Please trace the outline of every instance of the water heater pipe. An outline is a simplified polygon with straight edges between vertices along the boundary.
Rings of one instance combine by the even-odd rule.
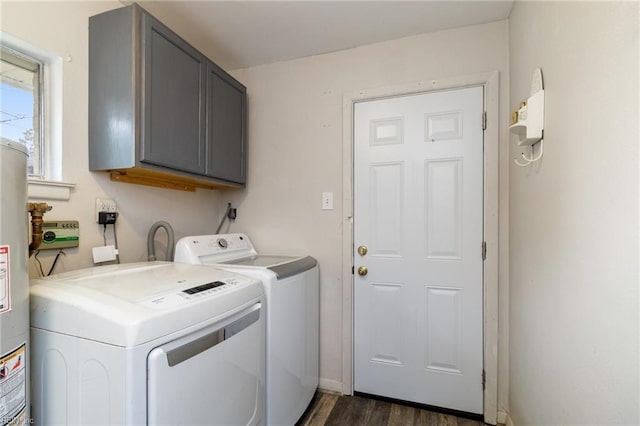
[[[28,203],[27,209],[31,215],[32,231],[32,240],[29,246],[29,257],[31,257],[41,244],[43,235],[42,226],[44,213],[49,211],[53,208],[46,203]]]

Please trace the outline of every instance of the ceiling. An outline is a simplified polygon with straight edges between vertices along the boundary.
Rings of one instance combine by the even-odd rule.
[[[513,1],[302,1],[232,1],[148,0],[137,2],[151,13],[224,68],[231,70],[326,53],[408,36],[507,19],[510,12]]]

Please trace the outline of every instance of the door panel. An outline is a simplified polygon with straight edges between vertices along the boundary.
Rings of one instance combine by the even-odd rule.
[[[370,169],[371,189],[372,218],[369,232],[371,236],[372,256],[402,257],[402,227],[401,214],[403,207],[402,203],[404,190],[403,186],[404,170],[403,163],[384,163],[380,164],[372,164]]]
[[[401,340],[402,336],[396,331],[402,328],[402,318],[393,314],[402,308],[404,292],[403,285],[399,283],[370,283],[372,287],[368,323],[372,325],[372,328],[382,335],[389,337],[385,339],[372,339],[370,352],[371,356],[370,360],[374,362],[385,363],[393,365],[403,365],[404,355],[403,351],[404,347]]]
[[[367,267],[368,273],[354,277],[354,383],[355,391],[475,413],[482,413],[483,321],[483,264],[481,251],[483,236],[483,88],[475,87],[356,103],[354,110],[354,249],[364,244],[369,250],[364,256],[354,250],[354,265]]]
[[[462,198],[462,159],[425,160],[425,204],[426,234],[424,238],[426,245],[426,259],[461,259],[462,218],[461,214]]]
[[[461,365],[462,331],[462,315],[461,302],[462,296],[461,289],[432,287],[427,286],[425,290],[426,300],[426,325],[425,329],[426,357],[425,368],[432,370],[444,372],[462,373]]]

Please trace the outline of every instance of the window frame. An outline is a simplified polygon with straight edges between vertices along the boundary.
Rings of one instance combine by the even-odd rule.
[[[0,30],[0,44],[8,48],[22,53],[37,60],[42,63],[41,75],[42,83],[42,103],[41,108],[43,148],[43,160],[44,174],[42,178],[30,177],[28,181],[29,199],[46,200],[68,200],[75,184],[63,181],[62,159],[63,91],[63,58],[42,49]],[[66,61],[71,62],[72,58],[66,55]]]
[[[4,60],[14,65],[37,75],[37,86],[34,90],[34,112],[37,112],[37,117],[33,121],[37,129],[34,129],[34,141],[37,137],[38,152],[35,156],[37,160],[37,166],[33,166],[37,173],[29,174],[27,178],[32,179],[44,180],[47,175],[46,159],[47,157],[47,142],[45,137],[47,130],[45,116],[45,106],[47,99],[44,74],[45,74],[45,63],[38,58],[34,57],[7,45],[3,42],[0,42],[0,49],[8,54],[8,56],[13,56],[15,62]],[[26,62],[26,65],[21,64],[16,62]]]

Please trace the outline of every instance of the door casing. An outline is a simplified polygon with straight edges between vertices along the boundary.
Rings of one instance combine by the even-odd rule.
[[[496,424],[498,413],[498,331],[499,219],[499,72],[416,82],[411,84],[363,90],[344,94],[343,101],[343,244],[342,250],[343,314],[342,345],[342,394],[353,395],[353,289],[354,277],[352,273],[354,240],[353,233],[353,111],[355,102],[404,95],[422,93],[438,90],[460,88],[481,85],[485,88],[484,108],[487,116],[487,123],[484,132],[484,156],[483,160],[484,174],[484,239],[488,248],[484,268],[484,365],[485,379],[484,402],[484,421],[489,424]]]

